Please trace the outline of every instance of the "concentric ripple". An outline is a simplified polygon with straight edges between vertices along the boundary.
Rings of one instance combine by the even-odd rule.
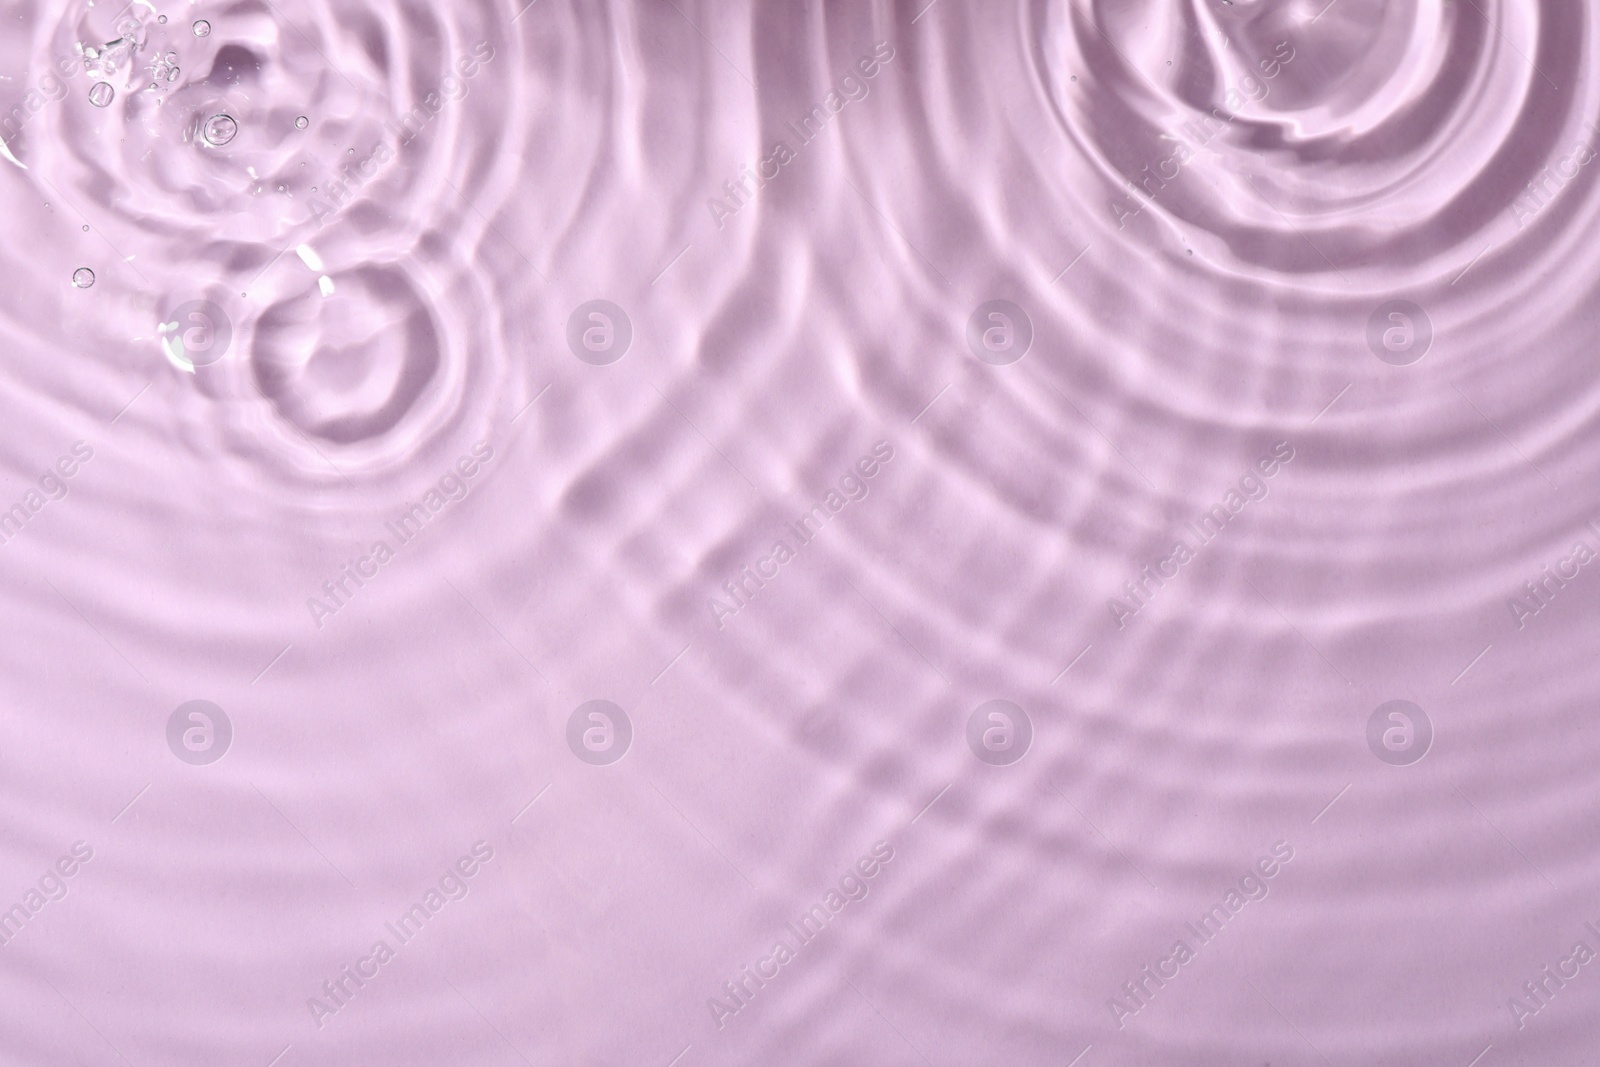
[[[1600,535],[1593,308],[1600,275],[1600,30],[1588,8],[1552,0],[951,0],[850,3],[418,0],[19,0],[0,39],[0,255],[9,299],[0,310],[0,570],[0,877],[0,1059],[22,1063],[1126,1064],[1578,1064],[1594,1044],[1591,965],[1522,1020],[1506,1007],[1600,927],[1593,825]],[[35,888],[43,900],[18,934],[4,920]],[[41,878],[74,866],[65,895]]]
[[[1171,224],[1189,239],[1213,242],[1237,269],[1263,268],[1287,275],[1374,274],[1457,273],[1491,241],[1501,243],[1533,213],[1517,203],[1544,168],[1560,165],[1562,185],[1595,155],[1600,104],[1589,71],[1596,29],[1592,18],[1576,6],[1339,0],[1335,3],[1086,3],[1079,0],[1042,0],[1034,6],[1040,72],[1064,126],[1120,192],[1109,201],[1105,220],[1119,230],[1148,215],[1145,225]],[[1576,190],[1558,214],[1592,213],[1592,195]]]
[[[494,166],[484,153],[492,131],[463,120],[472,107],[491,114],[499,105],[470,97],[505,42],[498,15],[396,4],[373,8],[216,3],[171,20],[141,2],[116,12],[106,5],[61,4],[45,12],[34,39],[35,66],[63,72],[64,97],[32,118],[7,146],[47,200],[52,192],[86,217],[105,247],[123,257],[116,281],[130,290],[119,312],[91,324],[115,344],[133,338],[147,356],[158,356],[176,309],[205,300],[227,319],[235,344],[192,384],[216,395],[255,391],[265,419],[249,418],[245,448],[275,419],[283,419],[289,443],[310,436],[362,451],[346,458],[352,468],[393,463],[452,434],[481,432],[491,404],[462,385],[473,374],[503,375],[504,338],[492,313],[463,323],[457,318],[490,301],[459,228],[464,215],[493,214],[499,203],[482,185]],[[294,444],[271,449],[304,477],[329,478],[328,458]],[[428,294],[401,270],[367,266],[410,258],[428,275]],[[464,287],[478,294],[440,313],[434,299]],[[345,264],[343,275],[310,270],[306,263]],[[397,338],[402,356],[381,356]]]

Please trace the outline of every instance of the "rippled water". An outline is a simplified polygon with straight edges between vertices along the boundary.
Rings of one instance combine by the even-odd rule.
[[[1600,517],[1591,501],[1600,382],[1593,370],[1600,32],[1585,5],[1438,0],[915,0],[911,4],[139,2],[20,2],[0,38],[3,309],[0,757],[0,1063],[1074,1064],[1586,1064],[1600,1032],[1600,855],[1592,822]]]

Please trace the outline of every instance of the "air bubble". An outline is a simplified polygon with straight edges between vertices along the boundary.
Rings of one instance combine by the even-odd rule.
[[[305,116],[300,116],[295,119],[294,124],[297,129],[303,130],[307,128],[309,124],[309,119]]]
[[[209,22],[205,20],[198,20],[193,23],[192,29],[195,37],[205,37],[209,35],[211,31],[211,26]]]
[[[82,289],[90,288],[95,283],[95,274],[90,268],[84,267],[79,267],[72,275],[72,286]]]
[[[225,145],[234,138],[238,130],[238,124],[232,117],[226,114],[217,114],[206,120],[202,129],[202,134],[204,138],[210,145],[218,147]]]
[[[90,89],[88,95],[90,103],[97,107],[103,108],[108,106],[114,98],[115,90],[110,83],[102,81],[94,84]]]
[[[167,16],[163,15],[159,15],[157,19],[158,23],[163,25],[168,22]]]

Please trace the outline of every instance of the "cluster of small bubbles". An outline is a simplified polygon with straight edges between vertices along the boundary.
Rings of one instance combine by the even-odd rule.
[[[151,74],[153,79],[150,88],[154,89],[162,87],[163,83],[175,82],[181,73],[177,62],[178,58],[177,53],[173,51],[156,54],[146,68]]]
[[[85,289],[92,286],[95,281],[95,274],[90,268],[84,267],[80,267],[72,274],[72,283],[75,288]]]
[[[82,58],[85,71],[92,75],[97,74],[107,78],[116,74],[124,65],[131,66],[137,53],[143,48],[145,41],[144,25],[138,17],[130,14],[123,17],[118,24],[119,37],[98,47],[75,43],[75,51]]]
[[[102,81],[93,84],[89,90],[88,97],[90,103],[97,107],[103,108],[109,106],[116,92],[110,83]]]
[[[309,124],[309,119],[305,116],[300,116],[295,119],[294,124],[297,129],[303,130],[307,128]]]
[[[209,22],[205,20],[198,20],[193,23],[192,29],[195,37],[205,37],[209,35],[211,31],[211,27]]]
[[[231,141],[237,133],[238,127],[237,122],[230,116],[224,113],[215,115],[206,120],[202,129],[203,138],[211,145],[218,147],[225,145]]]

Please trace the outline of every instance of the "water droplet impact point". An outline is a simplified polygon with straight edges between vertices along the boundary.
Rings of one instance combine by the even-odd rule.
[[[232,117],[226,114],[217,114],[206,120],[202,129],[202,135],[208,144],[219,147],[227,144],[234,138],[238,130],[238,124]]]
[[[82,267],[74,271],[72,278],[72,283],[75,288],[85,289],[92,286],[95,281],[95,274],[90,268]]]

